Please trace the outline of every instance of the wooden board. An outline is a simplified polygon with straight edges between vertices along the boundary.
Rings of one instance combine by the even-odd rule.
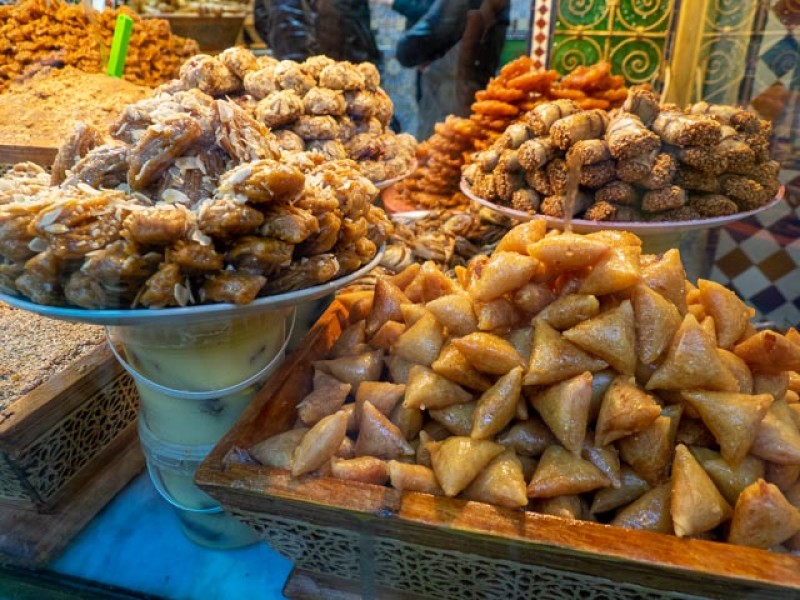
[[[800,598],[800,558],[751,548],[625,529],[584,521],[571,521],[527,511],[517,511],[469,501],[417,493],[403,493],[395,489],[322,477],[293,479],[287,471],[231,461],[230,454],[291,426],[297,404],[311,388],[312,362],[324,356],[347,323],[347,308],[337,299],[318,322],[295,353],[278,370],[198,470],[195,481],[224,506],[258,527],[268,541],[275,532],[269,527],[289,523],[285,529],[297,537],[290,544],[285,537],[278,540],[294,554],[321,560],[333,549],[317,554],[313,548],[338,535],[329,548],[347,548],[353,535],[424,554],[455,557],[454,561],[484,560],[560,573],[568,580],[571,576],[600,582],[609,587],[634,585],[661,592],[689,594],[709,598]],[[333,573],[331,564],[321,567],[309,560],[300,566],[321,573]],[[309,551],[296,551],[305,545]]]
[[[15,164],[21,162],[32,162],[43,167],[50,167],[53,163],[58,150],[58,143],[54,141],[53,142],[41,141],[24,145],[0,143],[0,164]]]
[[[108,449],[109,460],[88,479],[80,490],[52,508],[47,514],[0,505],[0,562],[9,563],[27,567],[43,566],[58,555],[75,536],[132,478],[142,471],[145,462],[139,444],[135,422]]]
[[[426,600],[415,593],[403,592],[378,586],[372,586],[329,575],[323,575],[306,570],[295,568],[291,572],[282,591],[283,595],[292,600],[362,600],[362,598],[379,598],[383,600]]]

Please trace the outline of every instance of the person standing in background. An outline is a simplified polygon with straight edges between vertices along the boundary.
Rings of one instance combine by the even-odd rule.
[[[369,0],[254,0],[254,23],[256,29],[275,58],[282,60],[292,60],[301,61],[313,55],[323,54],[337,60],[347,60],[353,62],[371,62],[380,67],[381,55],[371,28]]]
[[[442,121],[450,114],[468,117],[475,93],[485,87],[489,79],[497,70],[509,20],[509,0],[435,0],[414,25],[407,30],[398,43],[396,58],[405,67],[416,67],[421,70],[420,84],[418,140],[423,140],[431,136],[435,124]],[[420,6],[422,2],[396,0],[392,5],[407,11]]]

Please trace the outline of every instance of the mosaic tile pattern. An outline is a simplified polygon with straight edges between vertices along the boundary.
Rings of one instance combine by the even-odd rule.
[[[550,43],[552,35],[552,28],[553,0],[533,0],[533,4],[531,30],[531,56],[536,67],[543,70],[549,64],[550,50]]]
[[[612,63],[612,72],[623,75],[629,84],[655,83],[662,77],[662,69],[668,55],[668,46],[676,5],[675,0],[566,0],[549,3],[555,12],[551,17],[554,27],[552,34],[552,47],[548,57],[550,66],[562,73],[567,73],[581,64],[592,64],[600,60],[606,60]]]

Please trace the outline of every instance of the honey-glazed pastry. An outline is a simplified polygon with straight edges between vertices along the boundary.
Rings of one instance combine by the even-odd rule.
[[[660,111],[658,96],[650,90],[639,87],[632,87],[629,91],[621,109],[624,112],[633,114],[637,116],[645,126],[649,127],[658,115]]]
[[[678,186],[674,185],[655,190],[651,190],[644,193],[641,199],[641,210],[652,213],[665,211],[682,207],[687,203],[688,198],[685,190]]]
[[[293,122],[304,113],[304,107],[302,98],[292,90],[283,90],[272,92],[258,102],[255,112],[255,118],[272,128],[282,126]]]
[[[305,149],[305,143],[302,137],[301,137],[292,131],[287,129],[280,129],[278,130],[273,130],[278,146],[285,152],[303,152]]]
[[[296,246],[294,254],[295,258],[300,257],[313,256],[329,252],[337,242],[342,223],[342,219],[338,212],[323,212],[315,215],[318,221],[319,229],[318,233],[311,236],[304,242]]]
[[[335,118],[330,116],[312,116],[304,115],[297,118],[297,120],[292,124],[291,129],[305,140],[324,140],[337,139],[339,135],[339,127]]]
[[[251,234],[257,231],[264,221],[264,216],[260,211],[248,205],[236,201],[231,198],[215,198],[203,202],[200,206],[197,217],[197,225],[201,232],[211,237],[225,240]]]
[[[255,56],[248,50],[242,47],[230,47],[217,55],[217,59],[239,78],[243,79],[248,72],[259,70],[260,66]]]
[[[34,242],[34,249],[30,248],[36,233],[30,230],[30,226],[41,211],[52,206],[55,200],[53,196],[44,193],[42,196],[27,202],[16,202],[0,205],[0,256],[11,262],[25,261],[33,256],[38,252],[45,250],[46,246],[42,240],[39,248]]]
[[[89,273],[79,270],[71,274],[64,286],[64,297],[68,303],[89,310],[95,310],[126,306],[128,304],[118,291],[109,289],[105,287]]]
[[[167,261],[178,265],[183,273],[192,275],[219,271],[224,268],[223,257],[209,240],[199,241],[180,239],[166,249],[165,257]]]
[[[152,207],[142,207],[135,210],[124,220],[123,225],[124,236],[135,243],[147,246],[153,245],[160,246],[168,245],[184,237],[192,224],[193,215],[182,206],[165,204]]]
[[[369,179],[360,176],[357,163],[350,161],[336,161],[322,164],[311,172],[311,178],[319,187],[332,189],[335,194],[343,215],[355,219],[368,215],[371,205],[378,193],[377,189]]]
[[[75,126],[74,130],[67,140],[60,146],[51,170],[51,185],[58,185],[66,179],[68,170],[72,169],[91,149],[103,143],[103,136],[97,129],[80,121]]]
[[[307,92],[303,98],[303,102],[306,114],[313,115],[331,115],[335,116],[344,115],[347,111],[348,105],[342,92],[324,88],[314,87]]]
[[[83,302],[89,302],[91,295],[98,292],[96,286],[100,286],[113,301],[110,305],[121,303],[130,304],[141,286],[157,269],[164,257],[159,253],[150,251],[142,254],[136,245],[126,240],[119,240],[87,256],[80,270],[75,272],[70,278],[70,282],[65,286],[65,295],[70,302],[88,308],[90,308],[74,300],[71,295],[79,295],[84,298]],[[91,281],[83,277],[76,277],[76,273],[84,273],[91,276]],[[99,304],[91,308],[105,308]],[[82,286],[86,287],[85,291],[81,291]]]
[[[187,115],[175,114],[166,117],[156,124],[150,126],[131,149],[129,156],[128,184],[132,190],[140,190],[146,187],[158,178],[178,156],[182,155],[186,150],[199,140],[202,135],[201,127],[195,119]]]
[[[91,149],[73,168],[64,181],[64,185],[73,186],[81,182],[97,189],[102,188],[113,188],[127,181],[129,166],[128,162],[129,146],[121,142],[114,141]]]
[[[373,103],[373,115],[383,126],[385,128],[389,126],[394,110],[394,106],[390,96],[384,91],[380,89],[374,92]]]
[[[62,274],[61,270],[63,261],[48,250],[32,257],[25,263],[23,272],[14,281],[14,287],[37,304],[52,305],[64,305],[64,298],[61,286]]]
[[[384,142],[382,138],[368,133],[362,133],[355,135],[347,141],[345,147],[349,158],[359,161],[364,160],[374,160],[378,158],[383,154],[384,148]]]
[[[248,201],[254,203],[287,203],[295,199],[302,193],[305,182],[305,176],[301,171],[294,167],[275,160],[266,159],[240,165],[225,173],[220,179],[217,192],[218,196],[243,196]]]
[[[689,194],[689,206],[698,212],[702,217],[707,218],[718,217],[730,215],[737,213],[739,209],[736,203],[726,196],[719,194]]]
[[[335,255],[331,254],[322,254],[308,257],[308,260],[292,263],[265,284],[264,291],[270,294],[286,292],[318,285],[329,281],[337,276],[340,268]]]
[[[356,129],[355,134],[362,133],[366,133],[378,136],[384,134],[384,127],[380,121],[376,118],[373,117],[355,121],[355,125]]]
[[[646,155],[660,148],[661,142],[658,135],[649,130],[638,117],[629,113],[619,112],[609,121],[605,134],[605,138],[612,156],[617,159],[630,159],[637,156]]]
[[[179,305],[176,290],[183,286],[183,276],[177,264],[165,262],[161,264],[156,272],[144,284],[136,300],[137,303],[150,308],[162,308]]]
[[[347,114],[354,119],[359,120],[367,119],[374,116],[377,118],[377,98],[376,93],[363,90],[355,90],[346,92],[344,96],[347,106]]]
[[[619,205],[633,205],[637,203],[638,199],[638,195],[635,188],[630,184],[620,180],[616,180],[608,183],[595,192],[595,200],[598,202],[607,202]]]
[[[579,184],[591,189],[598,189],[616,178],[616,167],[613,159],[592,164],[585,165],[581,168]]]
[[[256,298],[267,280],[263,276],[244,273],[238,273],[223,271],[218,274],[208,277],[199,290],[199,296],[202,302],[223,302],[239,304],[249,304]]]
[[[671,149],[675,154],[681,163],[699,171],[713,175],[718,175],[724,172],[728,169],[728,159],[720,149],[721,144],[709,147],[697,146],[689,146]]]
[[[700,213],[691,206],[687,205],[647,215],[647,220],[654,222],[666,222],[683,221],[696,220],[702,218]]]
[[[220,61],[208,55],[199,54],[186,61],[180,69],[180,79],[190,87],[197,88],[204,93],[214,96],[238,93],[242,88],[242,80]]]
[[[256,119],[232,102],[223,100],[217,100],[217,107],[220,118],[220,126],[216,134],[216,140],[231,156],[239,162],[248,162],[263,159],[279,159],[281,154],[279,146],[263,122]]]
[[[359,133],[358,128],[363,123],[358,123],[349,117],[345,115],[343,116],[337,117],[337,121],[339,128],[339,132],[338,139],[345,141],[349,139],[353,136]],[[376,119],[375,122],[379,125]]]
[[[744,176],[729,174],[719,177],[721,191],[735,202],[740,209],[744,211],[751,210],[758,208],[769,202],[771,198],[768,192],[762,185],[755,181]]]
[[[322,69],[319,75],[319,84],[323,87],[335,90],[358,90],[365,89],[366,85],[364,76],[356,66],[347,62],[335,62]]]
[[[350,158],[348,151],[344,145],[338,140],[310,140],[306,147],[306,151],[318,154],[322,156],[327,160],[340,160]]]
[[[681,167],[676,172],[674,180],[674,184],[689,190],[711,193],[721,193],[720,178],[698,170],[687,167]]]
[[[330,65],[335,64],[336,60],[324,55],[316,55],[308,58],[301,63],[301,68],[318,82],[321,71],[326,67]]]
[[[310,211],[290,205],[275,207],[265,213],[265,220],[259,231],[260,235],[264,237],[274,238],[294,244],[301,243],[320,230],[319,221]]]
[[[663,142],[677,146],[712,146],[718,144],[721,138],[721,126],[719,122],[705,115],[693,114],[688,115],[678,111],[671,111],[662,109],[658,116],[652,123],[652,131],[660,136]]]
[[[269,277],[292,263],[293,244],[273,238],[253,236],[246,236],[238,239],[225,254],[225,262],[235,266],[238,270],[252,274],[261,275]]]
[[[653,190],[663,188],[671,184],[674,178],[677,167],[675,159],[669,153],[661,153],[656,156],[650,173],[644,178],[636,181],[636,185],[649,190]]]
[[[380,74],[377,67],[372,62],[362,62],[357,65],[357,68],[364,78],[365,88],[369,91],[376,91],[379,89],[381,80],[380,78]]]
[[[298,62],[290,60],[282,60],[275,66],[274,73],[275,82],[279,90],[289,90],[293,91],[302,98],[306,93],[316,85],[314,78],[306,73]]]
[[[274,66],[266,66],[254,71],[250,71],[244,75],[243,82],[244,90],[250,95],[259,100],[264,98],[273,92],[278,91],[274,76]]]

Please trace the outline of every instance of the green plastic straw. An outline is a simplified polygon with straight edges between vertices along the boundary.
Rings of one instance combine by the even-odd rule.
[[[133,25],[133,19],[126,15],[120,13],[117,17],[107,70],[109,76],[120,78],[122,77]]]

